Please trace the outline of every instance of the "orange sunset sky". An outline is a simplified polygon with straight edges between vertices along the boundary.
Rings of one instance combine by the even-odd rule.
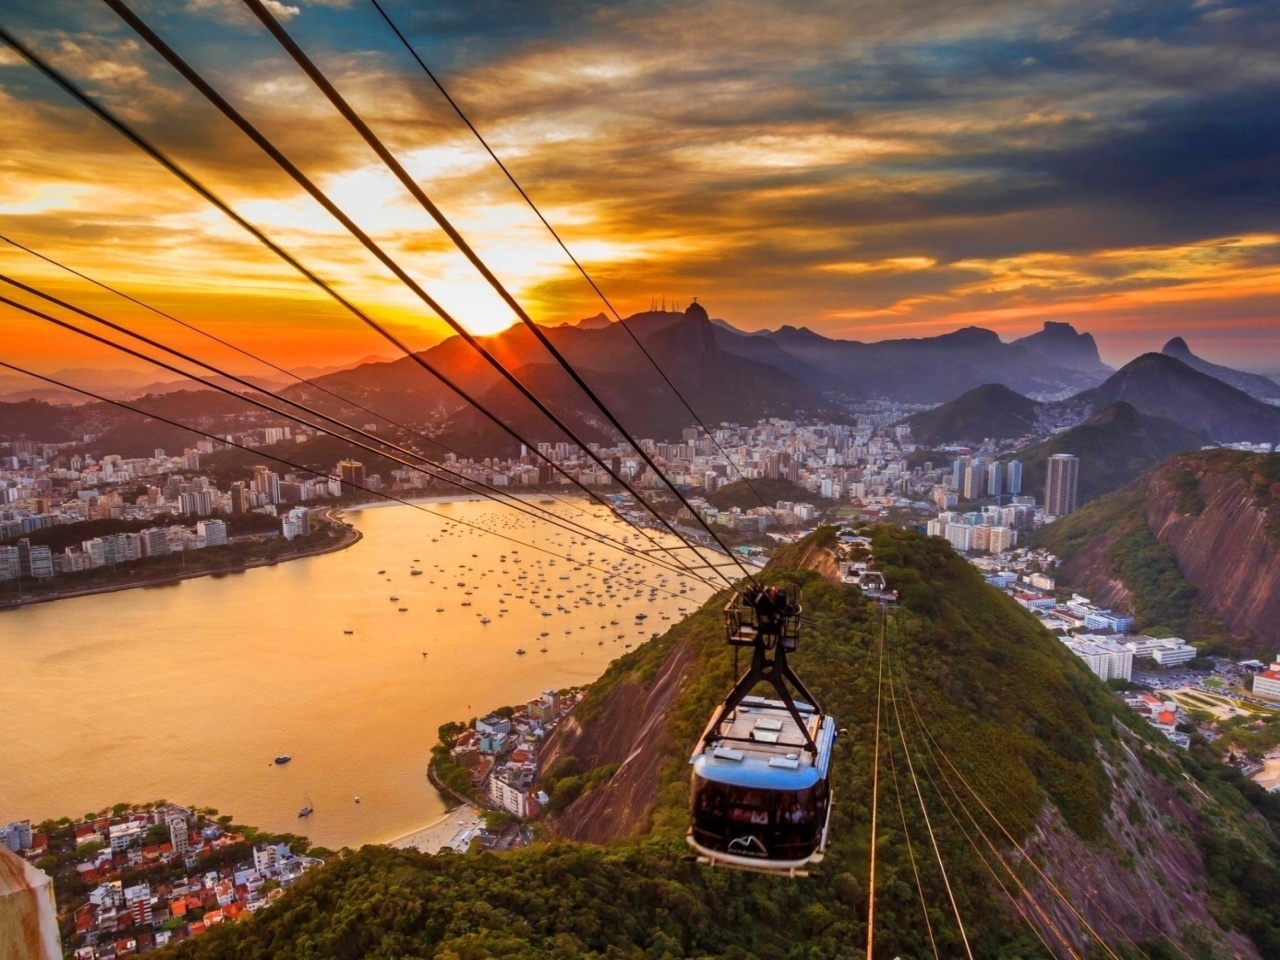
[[[1280,30],[1269,4],[1211,0],[1130,3],[883,0],[860,2],[452,2],[385,5],[625,316],[663,297],[681,307],[695,294],[715,316],[744,329],[803,324],[829,336],[868,340],[935,335],[969,324],[993,328],[1008,340],[1060,319],[1095,334],[1105,360],[1116,366],[1178,334],[1207,359],[1268,372],[1280,367]],[[390,351],[388,346],[6,47],[0,53],[0,233],[287,366],[335,364]],[[447,328],[102,4],[63,0],[9,0],[0,24],[177,159],[282,246],[418,348],[439,341]],[[536,318],[553,324],[598,313],[603,307],[366,0],[297,0],[270,6]],[[499,330],[514,318],[238,0],[136,0],[132,6],[474,332]],[[130,366],[123,358],[0,306],[0,357],[42,369]],[[184,347],[195,342],[171,325],[0,242],[0,271]],[[203,354],[249,373],[244,361],[200,344]],[[34,303],[1,283],[0,295]]]

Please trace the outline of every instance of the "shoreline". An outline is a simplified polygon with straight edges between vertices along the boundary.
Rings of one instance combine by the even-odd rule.
[[[327,521],[341,525],[346,531],[345,537],[337,543],[293,554],[283,558],[261,559],[219,569],[195,571],[128,582],[103,584],[95,587],[76,589],[38,596],[22,597],[15,600],[0,601],[0,612],[21,609],[38,604],[143,588],[176,585],[182,581],[244,572],[248,570],[338,552],[354,545],[363,539],[363,533],[355,527],[335,518],[333,512],[346,510],[342,507],[330,507],[323,513]]]
[[[351,513],[371,509],[377,509],[417,504],[475,502],[487,501],[491,498],[479,494],[470,493],[466,494],[445,494],[416,497],[405,497],[400,500],[392,500],[384,499],[347,505],[337,508],[346,513]],[[547,492],[522,492],[508,494],[512,499],[535,502],[544,499],[554,502],[562,502],[564,498],[558,501]],[[572,500],[592,503],[589,499],[581,495],[575,496],[571,495]]]
[[[414,849],[427,854],[435,854],[447,846],[464,853],[475,831],[481,824],[481,810],[469,803],[452,808],[435,821],[380,845],[398,849]]]

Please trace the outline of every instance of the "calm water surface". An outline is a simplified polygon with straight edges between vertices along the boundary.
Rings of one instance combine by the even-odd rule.
[[[316,843],[332,847],[392,840],[441,816],[445,808],[424,773],[440,724],[530,699],[544,689],[588,683],[611,660],[700,606],[711,590],[693,579],[681,596],[681,580],[644,560],[485,503],[431,504],[446,520],[403,505],[349,513],[365,539],[345,551],[235,575],[49,603],[0,614],[0,821],[79,815],[121,801],[169,800],[217,809],[265,829],[303,832]],[[597,510],[589,517],[578,507],[557,504],[555,510],[643,547],[636,534]],[[574,557],[558,560],[455,522],[468,522]],[[650,599],[649,588],[607,576],[613,570],[670,590]],[[309,795],[316,812],[304,821],[295,815]],[[286,766],[271,763],[277,754],[293,755]]]

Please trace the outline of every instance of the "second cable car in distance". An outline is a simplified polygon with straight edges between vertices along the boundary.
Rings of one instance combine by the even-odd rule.
[[[827,842],[831,806],[830,767],[837,732],[834,719],[826,715],[790,667],[786,656],[797,648],[801,626],[799,592],[794,585],[784,589],[752,587],[735,594],[725,607],[726,638],[730,646],[751,648],[751,665],[713,716],[692,754],[689,844],[698,852],[701,863],[792,876],[806,876],[805,867],[822,859]],[[772,686],[776,699],[753,696],[751,691],[762,682]]]

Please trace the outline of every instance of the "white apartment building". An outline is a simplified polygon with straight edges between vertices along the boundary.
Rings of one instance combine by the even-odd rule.
[[[1269,668],[1254,677],[1253,691],[1255,695],[1263,698],[1280,701],[1280,655],[1278,655]]]
[[[1189,662],[1197,656],[1197,651],[1179,638],[1154,638],[1143,635],[1132,641],[1128,641],[1124,644],[1133,652],[1135,658],[1144,659],[1151,659],[1162,666],[1174,666]]]
[[[1131,680],[1132,676],[1133,652],[1126,645],[1101,638],[1086,638],[1064,639],[1065,645],[1078,657],[1103,681],[1114,679]]]
[[[528,789],[523,789],[505,779],[500,775],[493,775],[489,781],[489,797],[503,809],[519,817],[527,817],[531,815],[531,795]]]

